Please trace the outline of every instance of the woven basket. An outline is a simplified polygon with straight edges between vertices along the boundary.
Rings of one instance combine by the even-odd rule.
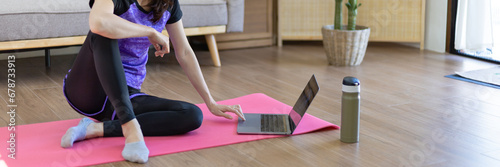
[[[364,57],[366,50],[370,34],[370,28],[362,26],[356,26],[356,30],[344,30],[346,29],[345,25],[341,30],[334,30],[332,25],[327,25],[322,27],[323,43],[329,63],[330,65],[341,66],[355,66],[360,65]]]

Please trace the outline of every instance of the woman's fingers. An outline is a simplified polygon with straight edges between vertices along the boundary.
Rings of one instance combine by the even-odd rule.
[[[163,57],[164,55],[165,54],[161,51],[156,51],[155,54],[156,57],[160,56]]]
[[[222,114],[218,116],[221,116],[227,119],[233,119],[233,117],[231,115],[223,113],[220,113]]]
[[[230,112],[235,114],[240,118],[243,120],[246,120],[242,111],[240,105],[231,105],[233,106],[225,105],[216,105],[215,108],[211,108],[210,111],[211,111],[213,115],[223,117],[228,119],[232,119],[234,117],[230,116],[232,115],[226,114],[226,112]]]
[[[154,47],[156,51],[160,50],[160,45],[158,44],[153,44]]]
[[[213,115],[226,118],[227,119],[232,119],[232,115],[231,117],[229,114],[223,113],[227,111],[222,110],[217,110],[216,112],[212,112]]]
[[[165,53],[166,54],[170,52],[169,38],[164,35],[160,33],[157,33],[156,36],[149,38],[150,41],[153,45],[156,51],[155,50],[155,55],[156,57],[160,56],[163,57]]]
[[[243,120],[246,120],[243,113],[240,105],[231,105],[233,106],[228,106],[229,110],[226,111],[234,113]]]
[[[155,52],[155,56],[157,57],[159,56],[163,57],[163,53],[161,51],[161,45],[157,43],[156,43],[152,45],[154,46],[154,47],[156,51]]]

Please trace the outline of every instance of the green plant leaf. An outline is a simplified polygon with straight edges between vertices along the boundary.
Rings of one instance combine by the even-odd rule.
[[[346,3],[347,8],[350,9],[351,9],[351,5],[348,1],[348,3]]]
[[[336,0],[335,7],[335,12],[334,25],[334,29],[342,29],[341,22],[342,24],[342,1],[344,0]]]

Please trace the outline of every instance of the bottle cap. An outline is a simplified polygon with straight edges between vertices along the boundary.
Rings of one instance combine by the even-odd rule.
[[[354,77],[348,76],[346,77],[344,77],[343,82],[342,91],[344,92],[355,93],[360,92],[360,83],[358,79]]]
[[[343,85],[350,86],[359,86],[360,84],[359,80],[357,78],[349,76],[345,77],[344,77],[343,81]]]

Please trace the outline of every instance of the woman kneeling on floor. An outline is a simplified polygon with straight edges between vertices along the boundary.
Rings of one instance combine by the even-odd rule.
[[[145,163],[148,159],[149,151],[145,144],[143,136],[164,136],[182,134],[196,129],[201,126],[203,116],[201,110],[193,104],[186,102],[166,99],[153,96],[143,93],[140,90],[146,75],[146,67],[149,46],[153,45],[156,49],[155,56],[162,56],[169,52],[169,38],[161,33],[165,26],[175,50],[177,60],[189,79],[204,101],[212,114],[229,119],[233,118],[224,112],[232,112],[243,119],[243,114],[239,105],[230,106],[217,104],[211,95],[205,82],[195,55],[187,40],[181,19],[182,13],[179,6],[178,0],[90,0],[89,4],[91,8],[89,19],[90,30],[84,43],[71,69],[66,76],[64,80],[63,92],[72,108],[81,114],[87,117],[82,119],[77,126],[69,128],[61,141],[61,146],[65,148],[72,147],[74,142],[97,137],[107,137],[122,136],[126,138],[122,156],[127,160],[132,162]],[[95,119],[100,122],[95,122],[88,117]]]

